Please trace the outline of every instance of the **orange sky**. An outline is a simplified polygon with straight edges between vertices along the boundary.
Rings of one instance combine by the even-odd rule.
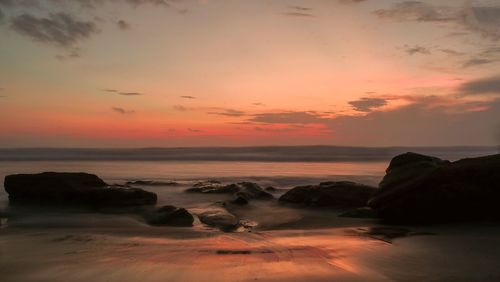
[[[500,141],[500,75],[497,70],[500,65],[500,6],[494,1],[351,1],[347,0],[277,1],[147,1],[83,0],[58,3],[54,0],[40,0],[22,4],[16,1],[0,1],[0,139],[0,147],[108,147],[282,145],[323,144],[360,146],[429,145],[494,145]]]

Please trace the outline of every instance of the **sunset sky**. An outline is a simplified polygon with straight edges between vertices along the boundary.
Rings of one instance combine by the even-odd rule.
[[[367,146],[495,145],[500,143],[500,1],[312,0],[199,0],[0,0],[0,147],[127,147],[293,145],[317,144]]]

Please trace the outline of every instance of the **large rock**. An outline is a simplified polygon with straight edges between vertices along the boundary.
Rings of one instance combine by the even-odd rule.
[[[376,190],[374,187],[347,181],[342,181],[338,182],[324,182],[317,185],[302,186],[296,187],[287,192],[279,198],[279,201],[298,204],[315,207],[326,207],[342,209],[361,207],[366,206],[367,201]]]
[[[495,155],[483,157],[464,159],[454,162],[445,161],[437,158],[411,153],[396,156],[391,162],[377,192],[369,202],[369,206],[373,208],[381,218],[388,221],[405,223],[414,222],[421,223],[444,222],[459,220],[479,220],[500,219],[500,211],[497,207],[500,196],[500,155]]]
[[[196,184],[191,188],[187,189],[186,192],[195,193],[205,193],[228,194],[232,194],[236,199],[241,198],[240,200],[263,199],[272,199],[273,197],[271,194],[263,190],[258,184],[250,182],[242,182],[233,184],[225,185],[217,181],[210,181],[206,182],[201,182]]]
[[[192,215],[184,208],[179,208],[172,206],[164,206],[159,208],[154,211],[146,213],[144,217],[147,223],[153,225],[183,226],[192,226],[194,219]]]
[[[157,200],[156,194],[136,188],[122,188],[110,186],[98,177],[96,175],[84,173],[68,173],[46,172],[38,174],[22,174],[10,175],[5,177],[4,186],[6,191],[9,195],[9,200],[13,202],[27,201],[31,202],[40,203],[73,204],[80,204],[96,206],[117,206],[150,205],[155,204]]]
[[[202,212],[197,215],[201,222],[210,226],[218,228],[223,231],[228,232],[232,231],[239,227],[239,222],[240,224],[239,218],[229,212],[223,208],[212,208]]]

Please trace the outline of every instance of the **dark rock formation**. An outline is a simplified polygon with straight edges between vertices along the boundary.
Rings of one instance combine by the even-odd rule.
[[[195,193],[210,193],[229,194],[233,194],[236,199],[241,198],[246,200],[257,199],[272,199],[273,197],[271,194],[263,190],[258,184],[249,182],[242,182],[234,184],[224,185],[217,181],[212,181],[208,182],[201,182],[196,184],[191,188],[187,189],[186,192]]]
[[[368,203],[385,221],[408,223],[412,222],[421,223],[446,222],[458,220],[479,220],[500,219],[500,212],[497,207],[500,196],[500,155],[495,155],[483,157],[464,159],[454,162],[444,161],[437,158],[411,153],[407,153],[395,157],[391,162],[387,170],[386,175],[380,184],[380,188]]]
[[[156,194],[136,188],[124,188],[109,186],[102,180],[95,175],[84,173],[68,173],[46,172],[38,174],[24,174],[10,175],[5,177],[4,186],[6,191],[9,195],[9,201],[16,202],[51,203],[56,204],[79,204],[95,206],[120,206],[151,205],[156,203],[157,199]]]
[[[361,207],[365,206],[368,200],[375,191],[376,188],[352,182],[344,181],[339,182],[324,182],[319,185],[300,186],[292,189],[279,198],[280,202],[285,202],[305,205],[315,207],[326,207],[342,209]]]
[[[179,208],[172,206],[164,206],[159,208],[154,211],[146,213],[144,217],[147,223],[153,225],[183,226],[192,226],[194,219],[192,215],[184,208]]]

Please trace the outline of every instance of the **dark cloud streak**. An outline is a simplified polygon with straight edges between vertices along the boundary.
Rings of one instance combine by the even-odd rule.
[[[11,28],[15,31],[36,41],[52,44],[64,47],[72,47],[80,40],[89,38],[89,37],[97,32],[96,26],[93,22],[87,21],[79,21],[69,14],[60,12],[62,13],[51,14],[45,18],[39,18],[30,14],[23,14],[12,19]]]

